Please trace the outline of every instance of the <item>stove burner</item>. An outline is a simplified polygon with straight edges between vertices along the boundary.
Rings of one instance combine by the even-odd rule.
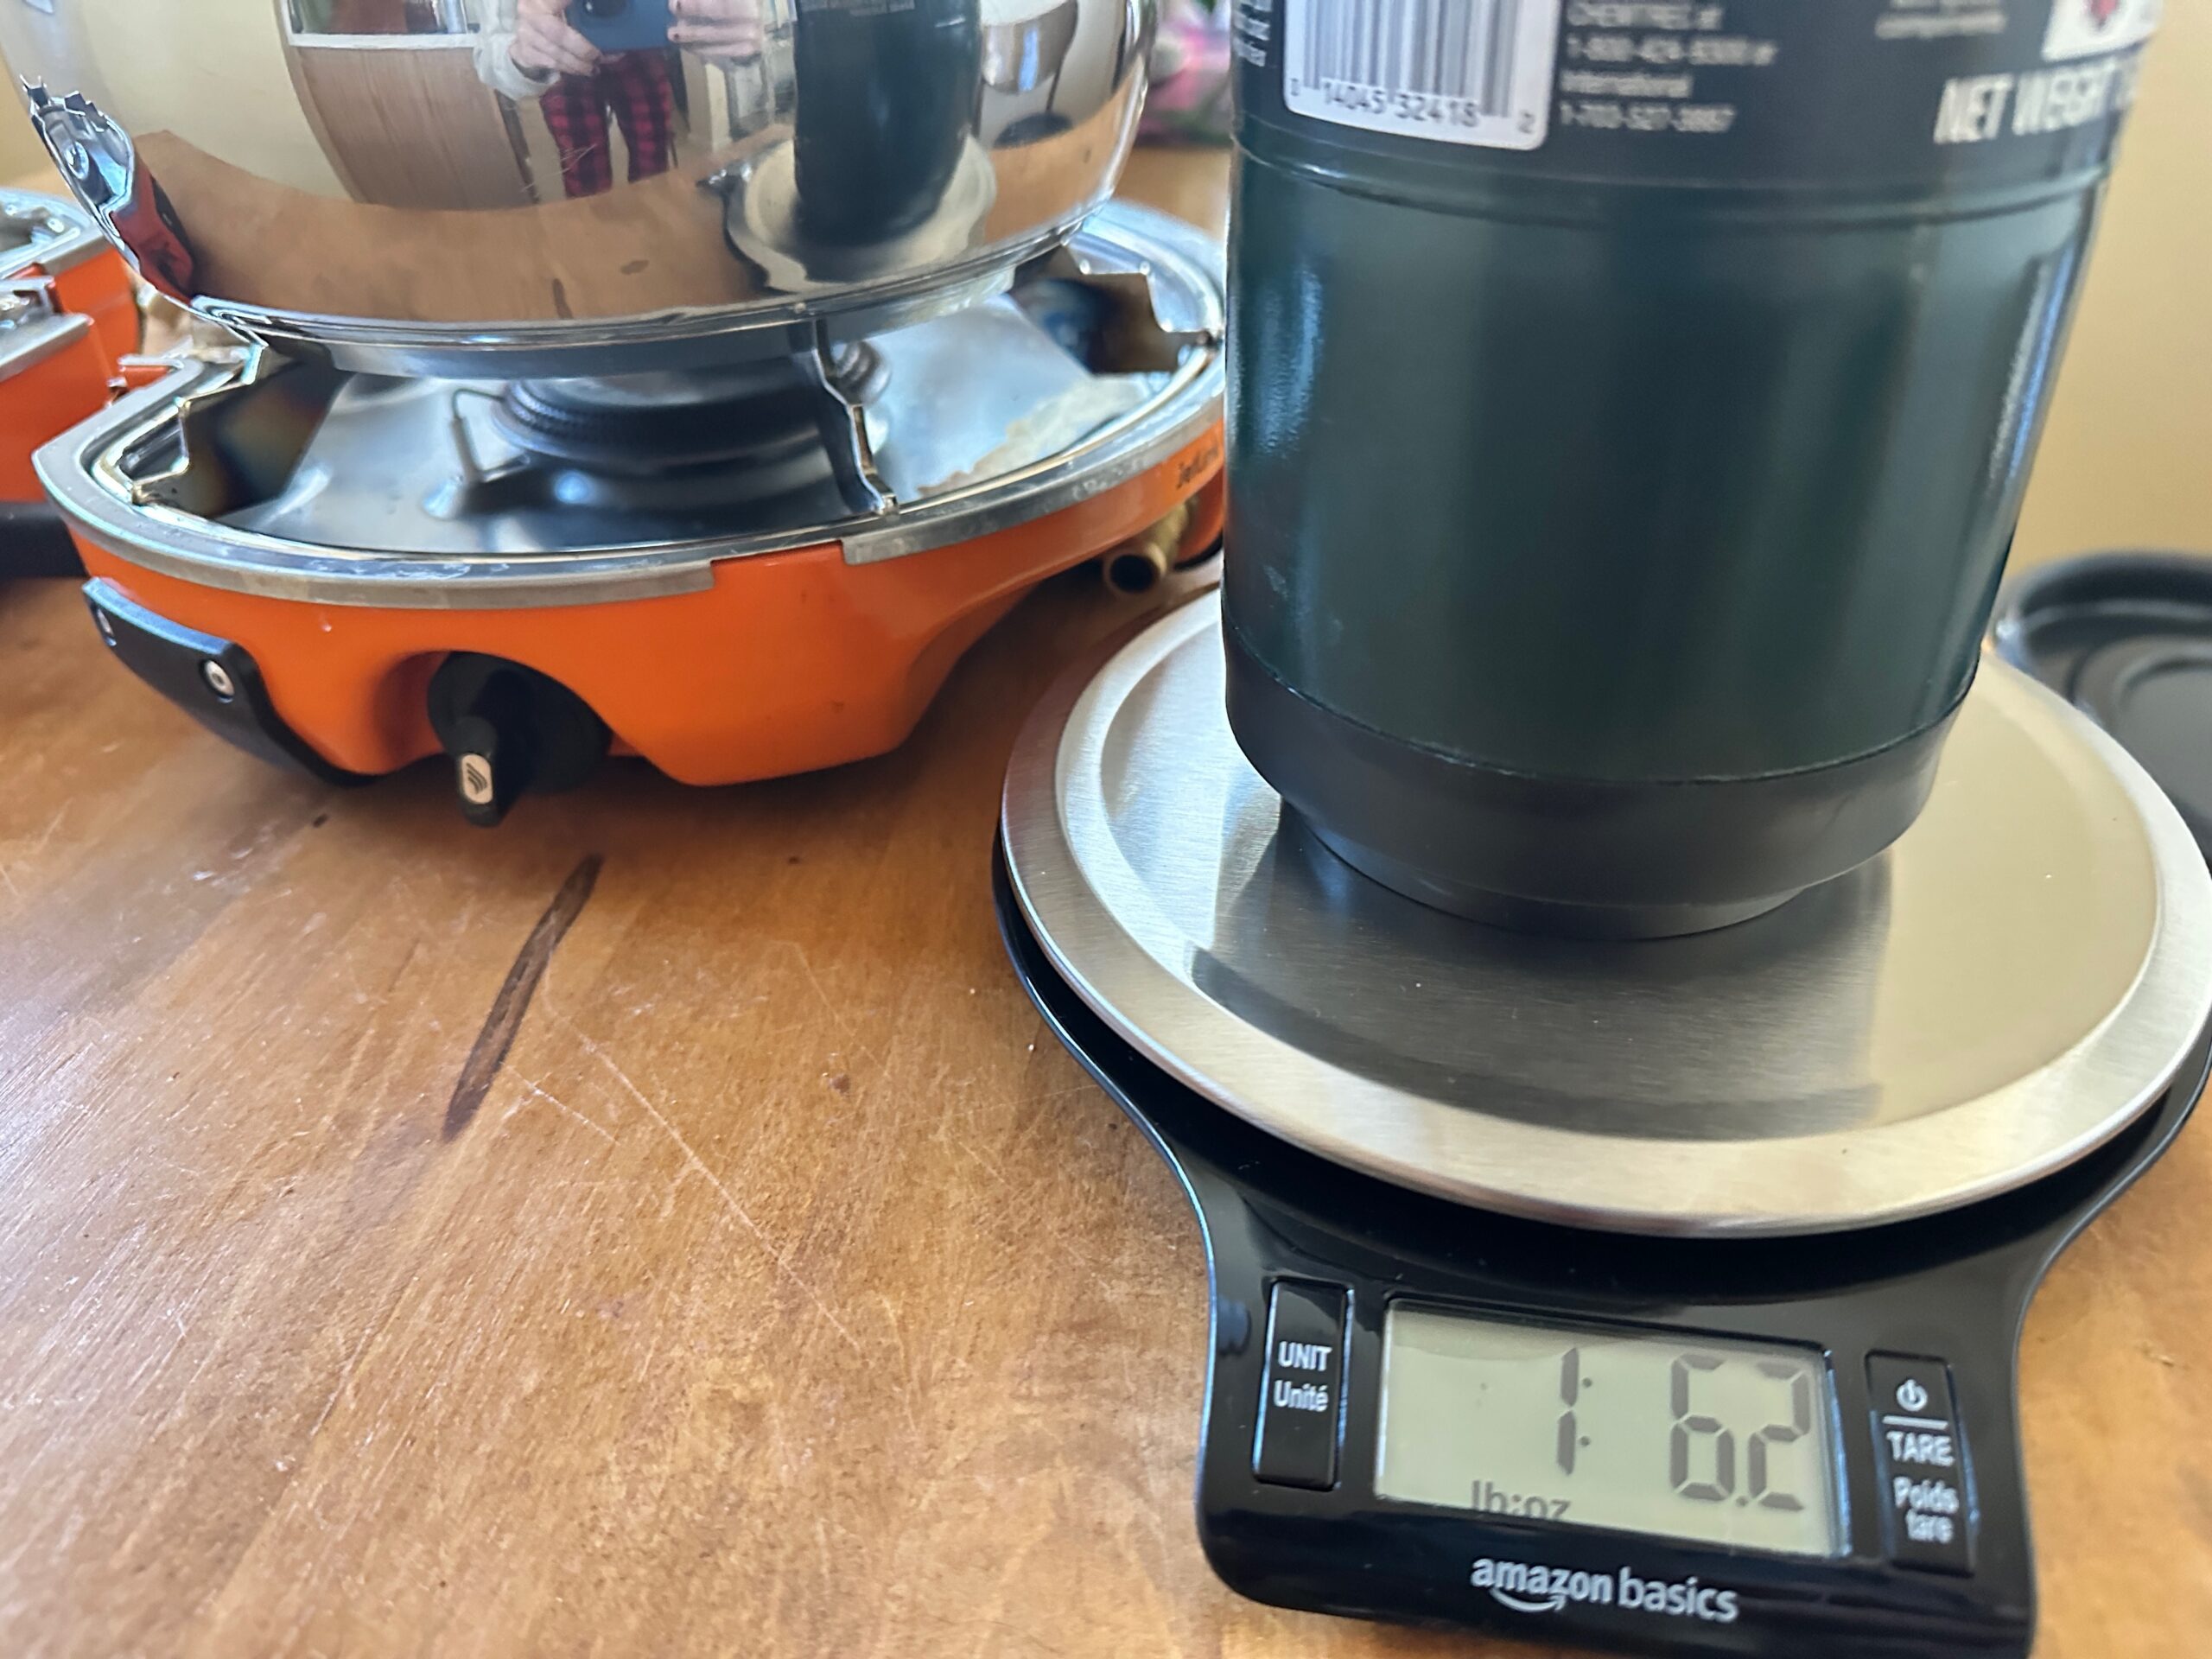
[[[502,435],[531,455],[604,474],[658,475],[696,467],[777,462],[796,448],[822,449],[818,420],[821,385],[797,359],[786,358],[721,368],[616,377],[522,380],[510,383],[498,399],[493,421]],[[880,356],[863,343],[842,348],[833,359],[828,378],[833,390],[855,404],[880,391],[888,377]],[[828,460],[821,455],[817,476],[829,476]]]
[[[475,577],[563,589],[603,559],[625,562],[624,583],[696,585],[701,562],[837,543],[856,565],[986,537],[1112,489],[1196,435],[1219,391],[1218,301],[1210,244],[1146,215],[1116,207],[1066,251],[1033,262],[1007,293],[862,341],[830,342],[772,361],[662,372],[512,381],[372,377],[275,357],[194,356],[170,383],[167,404],[125,401],[117,428],[85,452],[87,512],[114,512],[134,548],[158,518],[161,536],[212,537],[193,570],[220,587],[264,560],[399,604]]]
[[[480,466],[456,407],[452,429],[461,463],[459,479],[435,496],[431,510],[445,517],[564,505],[614,511],[695,511],[771,501],[836,483],[842,493],[852,494],[840,457],[855,452],[852,429],[868,418],[864,404],[884,390],[889,374],[879,354],[863,342],[841,348],[822,370],[797,357],[691,372],[515,381],[497,393],[466,388],[455,397],[488,398],[493,429],[521,453],[516,461],[488,470]]]

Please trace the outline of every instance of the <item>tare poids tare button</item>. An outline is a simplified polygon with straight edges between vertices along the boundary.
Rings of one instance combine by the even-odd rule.
[[[1866,1361],[1876,1459],[1890,1554],[1898,1565],[1963,1574],[1972,1570],[1972,1516],[1962,1446],[1948,1367],[1942,1361],[1929,1357],[1874,1354]]]

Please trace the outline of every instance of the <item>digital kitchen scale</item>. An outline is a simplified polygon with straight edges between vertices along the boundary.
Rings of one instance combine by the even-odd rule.
[[[996,891],[1009,953],[1045,1018],[1179,1172],[1211,1256],[1213,1344],[1197,1489],[1199,1536],[1216,1571],[1241,1592],[1281,1605],[1640,1651],[1881,1656],[2028,1653],[2035,1590],[2014,1397],[2017,1336],[2028,1299],[2056,1253],[2171,1141],[2206,1077],[2212,997],[2212,878],[2181,819],[2126,752],[2062,700],[1997,660],[1985,661],[1922,819],[1886,855],[1751,923],[1685,939],[1612,944],[1519,936],[1431,911],[1364,880],[1319,846],[1241,758],[1223,715],[1218,601],[1209,594],[1077,668],[1039,709],[1017,746],[1007,783]]]

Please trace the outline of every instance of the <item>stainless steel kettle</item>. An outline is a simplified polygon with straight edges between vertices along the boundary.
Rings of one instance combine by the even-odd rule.
[[[630,373],[753,358],[835,343],[958,307],[1001,286],[1014,266],[1064,240],[1108,194],[1130,144],[1143,94],[1153,0],[626,0],[619,20],[569,15],[556,60],[526,48],[517,1],[264,0],[74,0],[59,10],[0,9],[0,54],[25,87],[65,176],[149,276],[215,321],[340,367],[391,373],[518,376]],[[601,50],[596,34],[666,43]]]

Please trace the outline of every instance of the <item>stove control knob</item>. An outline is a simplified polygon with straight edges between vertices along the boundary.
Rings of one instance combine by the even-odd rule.
[[[574,786],[588,776],[607,753],[610,735],[606,726],[581,698],[550,677],[505,659],[474,653],[455,653],[442,664],[429,686],[429,715],[439,741],[454,763],[455,790],[464,817],[479,826],[496,826],[525,790],[550,792]]]
[[[517,731],[511,736],[503,734],[499,722],[486,713],[471,713],[455,722],[448,745],[455,762],[456,787],[464,816],[479,826],[490,827],[499,823],[531,779],[531,746],[526,731]]]

